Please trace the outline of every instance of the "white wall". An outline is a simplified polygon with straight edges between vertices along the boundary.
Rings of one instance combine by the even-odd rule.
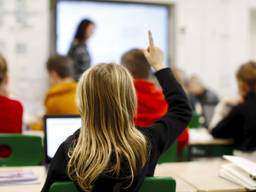
[[[9,64],[11,92],[12,96],[22,101],[26,111],[30,113],[37,113],[42,110],[43,103],[43,99],[47,85],[47,79],[45,67],[45,62],[48,56],[49,51],[49,3],[45,0],[2,0],[0,3],[0,50],[5,56]]]
[[[250,4],[248,0],[179,0],[176,4],[176,11],[177,15],[176,26],[176,61],[178,65],[191,74],[198,74],[206,84],[219,93],[223,97],[227,97],[232,96],[237,93],[236,84],[234,76],[236,70],[240,64],[250,59],[250,41],[249,32],[250,28],[249,13]]]
[[[255,59],[251,41],[250,34],[254,34],[250,24],[250,9],[256,9],[256,0],[154,0],[129,0],[134,1],[169,4],[172,9],[172,22],[174,22],[175,28],[171,25],[173,33],[169,35],[175,38],[175,42],[171,43],[172,51],[171,55],[175,58],[175,63],[186,71],[191,74],[195,73],[200,75],[204,82],[224,97],[233,96],[236,92],[236,85],[234,74],[238,66],[243,62],[251,58]],[[0,0],[0,51],[6,55],[10,65],[10,70],[12,94],[23,101],[26,109],[31,113],[36,113],[42,110],[43,100],[47,85],[46,78],[45,62],[49,53],[49,44],[52,44],[49,35],[50,20],[49,22],[50,3],[46,0]],[[28,22],[28,26],[23,24]]]
[[[252,58],[256,59],[256,8],[252,9],[251,8],[250,15],[250,54],[251,58]]]
[[[252,26],[256,21],[251,21],[250,13],[252,9],[256,10],[256,0],[179,0],[175,1],[161,0],[140,0],[140,2],[151,2],[169,4],[170,6],[172,15],[171,20],[175,27],[171,29],[171,36],[175,38],[175,42],[170,41],[172,49],[171,51],[172,59],[176,65],[180,67],[189,74],[195,74],[199,75],[205,84],[218,93],[221,97],[226,98],[237,96],[237,90],[235,77],[235,73],[240,64],[252,59],[256,59],[256,44],[256,29]]]

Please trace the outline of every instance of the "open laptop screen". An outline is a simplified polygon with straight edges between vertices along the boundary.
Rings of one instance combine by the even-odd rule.
[[[78,129],[81,127],[81,120],[80,116],[52,116],[46,115],[44,118],[44,124],[45,144],[44,142],[45,150],[45,154],[46,162],[49,163],[55,154],[58,148],[63,141],[64,141]]]

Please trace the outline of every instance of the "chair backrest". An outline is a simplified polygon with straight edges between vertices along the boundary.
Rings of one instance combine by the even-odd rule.
[[[188,126],[190,128],[200,128],[201,127],[200,118],[200,114],[199,114],[195,112],[192,113],[192,118]]]
[[[140,190],[140,192],[175,192],[176,188],[176,182],[170,177],[146,177],[142,186]],[[52,184],[50,188],[50,192],[79,192],[78,188],[76,186],[73,182],[69,181],[65,182],[56,182]]]
[[[0,166],[21,166],[38,165],[42,163],[43,161],[43,150],[42,141],[41,137],[37,136],[26,135],[16,134],[0,134],[0,147],[3,146],[7,146],[11,151],[11,155],[6,158],[0,158]]]
[[[169,147],[169,148],[165,153],[161,155],[158,161],[158,164],[166,163],[175,162],[177,161],[177,145],[175,142],[173,145]]]
[[[76,186],[72,181],[66,181],[64,182],[56,182],[52,184],[50,188],[50,192],[79,192],[79,190]]]
[[[146,177],[142,186],[140,190],[140,192],[175,192],[176,190],[176,184],[175,180],[170,177]]]

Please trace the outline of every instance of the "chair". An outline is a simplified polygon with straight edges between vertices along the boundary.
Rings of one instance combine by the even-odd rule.
[[[169,148],[165,153],[161,155],[158,161],[158,164],[173,162],[176,162],[177,160],[177,145],[175,142],[173,145],[169,147]]]
[[[11,151],[11,155],[6,158],[0,158],[0,166],[25,166],[40,165],[43,161],[43,150],[42,141],[40,137],[38,136],[25,135],[17,134],[0,134],[0,147],[8,147]]]
[[[200,128],[201,125],[200,120],[200,114],[199,114],[195,112],[193,112],[191,121],[190,122],[188,126],[190,128]]]
[[[79,190],[76,186],[72,181],[66,181],[64,182],[56,182],[52,184],[50,188],[50,192],[79,192]]]
[[[188,148],[188,160],[191,160],[195,158],[206,158],[221,157],[224,155],[233,155],[233,151],[234,149],[233,144],[197,144],[195,145],[190,145]]]
[[[175,192],[176,188],[176,182],[170,177],[146,177],[142,186],[140,190],[140,192]],[[79,190],[74,183],[70,181],[65,181],[67,182],[56,182],[52,184],[50,188],[50,192],[79,192]]]
[[[175,180],[170,177],[146,177],[142,186],[140,190],[140,192],[175,192],[176,190],[176,184]]]

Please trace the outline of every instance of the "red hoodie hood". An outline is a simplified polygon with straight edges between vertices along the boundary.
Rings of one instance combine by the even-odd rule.
[[[146,128],[153,124],[156,120],[160,119],[167,111],[168,107],[164,96],[161,89],[160,89],[153,83],[149,81],[141,80],[134,80],[134,83],[137,94],[138,101],[138,105],[137,114],[135,118],[135,125],[141,127]]]
[[[134,80],[134,83],[137,94],[138,101],[138,105],[137,114],[135,118],[135,125],[142,128],[147,128],[160,118],[165,115],[168,109],[168,106],[163,93],[161,89],[160,89],[153,83],[149,81],[141,80]],[[185,147],[189,140],[188,129],[185,129],[183,133],[178,137],[178,151],[180,152]]]

